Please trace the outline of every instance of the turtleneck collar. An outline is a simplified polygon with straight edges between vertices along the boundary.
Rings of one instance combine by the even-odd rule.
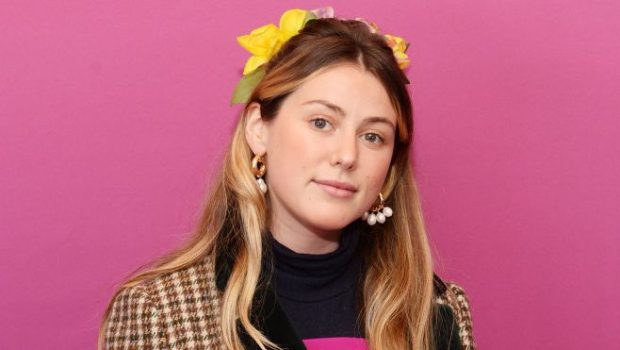
[[[277,295],[291,300],[306,302],[311,302],[329,299],[355,287],[361,271],[362,260],[358,251],[359,233],[354,224],[346,227],[340,236],[338,248],[333,252],[322,254],[313,254],[297,253],[276,240],[270,231],[268,235],[272,247],[274,266],[273,285]]]

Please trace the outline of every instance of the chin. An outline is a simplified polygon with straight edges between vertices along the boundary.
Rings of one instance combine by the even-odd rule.
[[[321,217],[321,216],[316,217],[311,221],[311,225],[315,227],[320,230],[327,231],[334,231],[341,230],[357,218],[349,218],[345,216],[335,216],[331,215],[329,216],[325,216]]]

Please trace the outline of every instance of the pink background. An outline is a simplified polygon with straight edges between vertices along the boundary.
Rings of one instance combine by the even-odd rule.
[[[276,24],[282,11],[294,7],[313,8],[330,4],[322,2],[246,1],[28,1],[3,0],[0,8],[0,349],[93,349],[101,313],[119,282],[137,267],[180,243],[193,226],[206,185],[228,139],[239,106],[229,107],[229,99],[248,55],[234,38],[270,21]],[[481,349],[587,349],[616,347],[620,340],[619,140],[620,78],[619,2],[615,1],[568,0],[388,1],[331,1],[339,17],[363,16],[377,22],[383,31],[410,39],[412,93],[416,109],[415,158],[424,207],[440,274],[465,286],[472,302],[476,341]]]

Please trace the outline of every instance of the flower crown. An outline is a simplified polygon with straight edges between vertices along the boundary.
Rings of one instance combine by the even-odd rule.
[[[246,103],[255,87],[265,74],[264,65],[279,51],[283,44],[296,34],[311,20],[321,18],[334,18],[334,11],[332,7],[326,7],[313,10],[292,9],[284,12],[280,18],[279,28],[272,24],[267,24],[253,30],[247,35],[238,36],[236,41],[253,55],[246,62],[243,72],[243,76],[236,86],[233,95],[231,103]],[[387,34],[382,35],[392,50],[400,68],[404,69],[409,65],[410,61],[406,53],[409,45],[403,38]],[[354,19],[366,24],[372,33],[379,33],[379,29],[376,24],[358,17]]]

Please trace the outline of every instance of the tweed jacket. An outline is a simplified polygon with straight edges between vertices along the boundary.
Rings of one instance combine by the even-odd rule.
[[[219,326],[220,306],[222,294],[228,278],[232,261],[226,258],[207,256],[198,263],[185,269],[153,278],[135,286],[123,290],[114,298],[109,318],[104,327],[105,334],[104,349],[225,349]],[[472,322],[469,302],[463,289],[457,284],[444,282],[435,274],[435,303],[444,321],[437,329],[438,349],[463,350],[471,350],[475,349],[472,331]],[[271,340],[285,349],[296,350],[306,349],[301,339],[296,334],[290,322],[278,302],[272,289],[268,288],[256,292],[264,295],[262,307],[253,308],[252,320],[257,321],[259,329]],[[252,339],[241,330],[240,335],[246,349],[259,349]]]

